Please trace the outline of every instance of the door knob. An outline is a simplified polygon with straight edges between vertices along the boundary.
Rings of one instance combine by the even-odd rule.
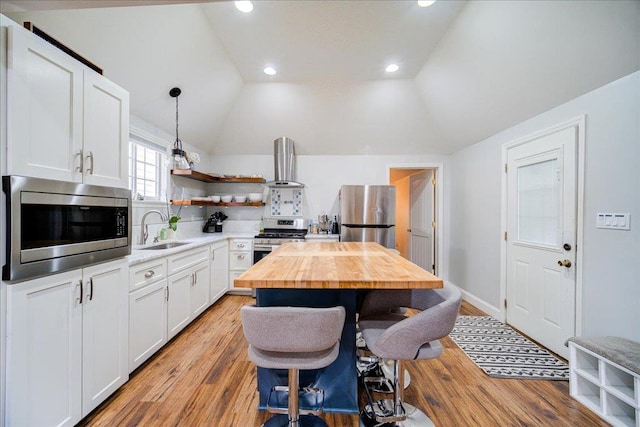
[[[564,260],[559,260],[558,263],[559,266],[563,266],[568,268],[571,267],[572,264],[570,260],[566,259]]]

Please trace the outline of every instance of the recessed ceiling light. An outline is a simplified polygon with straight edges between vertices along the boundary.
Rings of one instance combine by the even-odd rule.
[[[397,71],[399,70],[399,66],[396,64],[390,64],[385,68],[386,72],[392,73]]]
[[[272,76],[276,74],[276,70],[272,67],[268,66],[270,67],[263,68],[265,69],[263,70],[265,74]]]
[[[419,7],[428,7],[435,3],[436,0],[418,0],[417,2]]]
[[[251,12],[253,9],[253,5],[251,1],[235,1],[235,6],[238,10],[242,12],[247,13]]]

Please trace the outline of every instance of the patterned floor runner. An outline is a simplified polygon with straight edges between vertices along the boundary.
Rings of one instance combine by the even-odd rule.
[[[471,360],[491,377],[502,378],[564,380],[569,380],[569,368],[567,363],[557,358],[546,350],[538,346],[505,324],[489,316],[459,316],[450,337],[467,355]]]

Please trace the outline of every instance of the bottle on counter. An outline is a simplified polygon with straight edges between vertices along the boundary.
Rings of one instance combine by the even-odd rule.
[[[331,233],[334,234],[340,234],[339,226],[337,218],[337,216],[334,216],[334,220],[332,224]]]
[[[260,234],[264,233],[264,220],[262,216],[259,224],[259,232]]]

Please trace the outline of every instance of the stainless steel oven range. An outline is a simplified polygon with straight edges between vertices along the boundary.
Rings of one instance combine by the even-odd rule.
[[[72,269],[125,256],[131,253],[131,197],[130,190],[18,176],[2,176],[3,190],[6,194],[6,261],[1,273],[3,280],[13,281],[36,277]]]
[[[301,218],[291,219],[266,218],[263,222],[265,231],[255,236],[254,241],[254,247],[253,260],[254,264],[258,262],[281,244],[289,242],[303,242],[308,229],[309,221]]]

